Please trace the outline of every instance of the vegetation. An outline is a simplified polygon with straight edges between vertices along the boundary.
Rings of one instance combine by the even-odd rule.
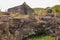
[[[53,14],[57,13],[55,14],[60,15],[60,5],[56,5],[52,7],[40,8],[33,8],[33,10],[34,10],[36,14],[41,15],[41,14],[44,15],[46,14],[48,9],[52,9],[53,10]]]
[[[56,14],[60,16],[60,5],[56,5],[53,7],[52,8],[55,12]]]
[[[43,36],[39,36],[38,37],[36,36],[35,38],[35,36],[27,38],[26,40],[55,40],[55,37],[49,36],[45,36],[47,35]]]

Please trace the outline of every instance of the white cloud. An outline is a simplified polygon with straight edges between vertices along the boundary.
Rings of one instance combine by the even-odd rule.
[[[50,7],[55,5],[60,4],[60,0],[1,0],[0,3],[0,10],[1,8],[4,12],[4,10],[9,8],[12,7],[19,5],[20,5],[25,1],[29,6],[34,8],[35,7],[43,7],[44,8],[50,6]]]

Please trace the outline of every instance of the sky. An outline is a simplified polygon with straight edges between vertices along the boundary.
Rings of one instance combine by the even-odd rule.
[[[42,8],[51,7],[55,5],[60,5],[60,0],[0,0],[0,7],[1,11],[5,11],[9,8],[23,4],[23,2],[26,2],[30,7],[35,8]]]

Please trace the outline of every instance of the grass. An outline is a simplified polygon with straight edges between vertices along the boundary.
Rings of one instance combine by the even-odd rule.
[[[55,40],[55,37],[49,36],[45,36],[47,35],[43,36],[37,36],[39,37],[35,36],[37,37],[34,36],[26,38],[26,40]]]

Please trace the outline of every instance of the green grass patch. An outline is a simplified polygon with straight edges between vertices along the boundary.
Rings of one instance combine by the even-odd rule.
[[[45,36],[34,36],[26,38],[25,40],[55,40],[55,37],[49,36],[43,35]]]

